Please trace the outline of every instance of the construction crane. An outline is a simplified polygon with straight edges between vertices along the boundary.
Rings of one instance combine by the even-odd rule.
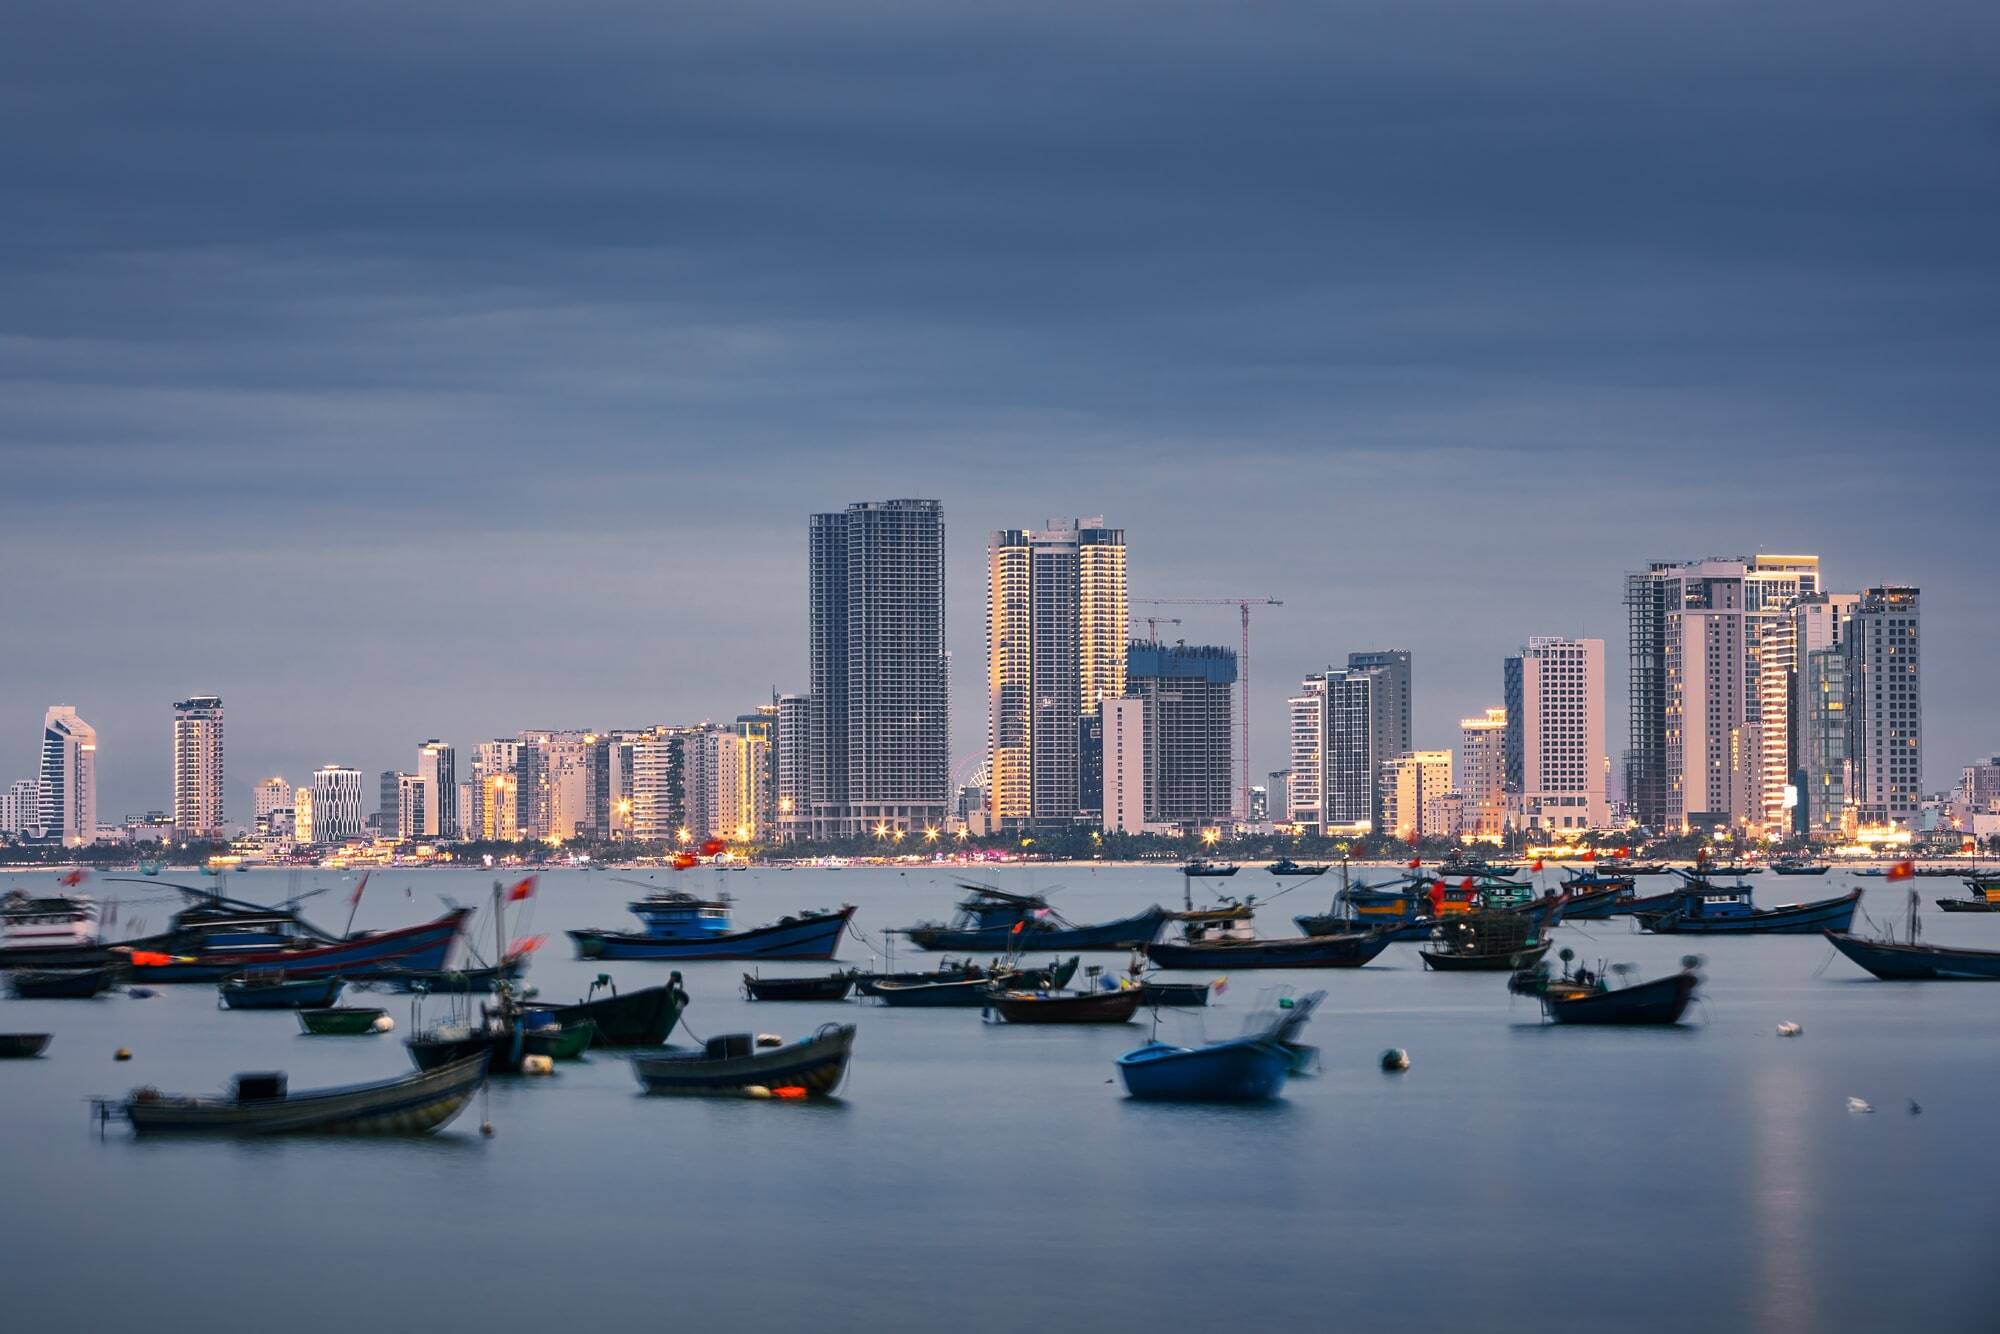
[[[1182,624],[1181,618],[1175,617],[1143,616],[1135,616],[1130,618],[1132,622],[1144,621],[1147,627],[1147,643],[1158,643],[1157,625],[1162,624],[1178,625]]]
[[[1234,796],[1233,816],[1238,822],[1248,821],[1250,780],[1250,632],[1251,610],[1252,606],[1283,606],[1282,600],[1266,597],[1239,598],[1138,598],[1131,601],[1144,605],[1207,606],[1237,606],[1241,611],[1241,644],[1238,668],[1239,680],[1239,748],[1240,780]]]

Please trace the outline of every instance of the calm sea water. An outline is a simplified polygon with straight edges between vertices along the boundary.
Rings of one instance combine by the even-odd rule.
[[[496,1082],[484,1106],[498,1134],[479,1138],[480,1108],[428,1141],[142,1142],[91,1128],[83,1098],[146,1083],[181,1092],[218,1090],[235,1070],[284,1068],[301,1089],[405,1072],[406,1002],[387,1000],[400,1032],[370,1039],[303,1038],[292,1015],[220,1012],[211,987],[170,987],[159,999],[0,1003],[0,1029],[54,1032],[47,1059],[0,1063],[0,1258],[8,1329],[199,1331],[246,1322],[285,1330],[996,1329],[1039,1327],[1444,1329],[1991,1330],[2000,1324],[1993,1240],[2000,1227],[2000,986],[1876,983],[1810,936],[1700,942],[1639,936],[1616,921],[1559,929],[1558,943],[1656,976],[1691,948],[1707,955],[1705,998],[1684,1031],[1551,1030],[1494,975],[1431,975],[1405,943],[1361,971],[1240,975],[1206,1014],[1162,1021],[1172,1040],[1233,1035],[1266,986],[1325,987],[1330,998],[1310,1030],[1325,1069],[1263,1109],[1155,1107],[1125,1101],[1111,1064],[1147,1027],[1043,1029],[983,1025],[977,1012],[745,1003],[734,963],[684,965],[695,1034],[761,1029],[795,1037],[832,1018],[861,1026],[845,1100],[826,1106],[642,1098],[623,1059],[601,1053],[550,1078]],[[855,902],[865,934],[949,912],[953,876],[928,869],[698,873],[675,883],[733,892],[741,926],[804,908]],[[630,925],[616,873],[552,873],[512,933],[550,934],[530,978],[547,998],[579,997],[601,965],[572,959],[562,928]],[[1007,887],[1049,889],[1072,920],[1096,920],[1179,898],[1179,878],[1159,870],[1009,867],[987,877]],[[377,872],[356,925],[388,928],[433,916],[443,895],[479,901],[491,878],[471,872]],[[340,926],[351,876],[233,875],[230,892],[267,901],[316,883],[341,886],[307,905],[321,925]],[[1930,938],[2000,947],[2000,915],[1924,915]],[[1291,913],[1325,909],[1331,885],[1293,891],[1259,917],[1264,934],[1288,934]],[[1834,894],[1843,881],[1762,878],[1765,902]],[[609,964],[625,988],[664,980],[670,965]],[[173,908],[156,892],[121,911],[161,925]],[[1413,1069],[1386,1076],[1376,1062],[1388,1046],[1408,1048]],[[1877,880],[1863,905],[1886,914],[1903,896]],[[1781,1019],[1804,1024],[1799,1039],[1773,1036]],[[1926,901],[1957,882],[1923,881]]]

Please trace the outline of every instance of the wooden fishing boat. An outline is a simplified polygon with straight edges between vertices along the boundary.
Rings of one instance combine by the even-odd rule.
[[[295,979],[338,977],[349,980],[361,980],[413,970],[441,970],[472,911],[455,907],[434,921],[398,930],[362,934],[333,942],[280,947],[237,947],[214,941],[194,955],[134,948],[128,951],[134,978],[149,983],[217,981],[249,969],[276,969]]]
[[[15,1033],[0,1033],[0,1059],[29,1059],[41,1055],[51,1042],[51,1034]]]
[[[1844,931],[1827,930],[1823,934],[1839,952],[1879,979],[1897,981],[1971,980],[2000,982],[2000,950],[1937,946],[1922,942],[1918,895],[1913,889],[1909,895],[1906,939],[1898,943],[1890,927],[1881,939],[1870,940]]]
[[[1859,888],[1835,899],[1761,909],[1755,905],[1753,893],[1747,886],[1725,887],[1692,878],[1664,911],[1634,913],[1642,930],[1658,934],[1739,934],[1760,933],[1801,934],[1848,930],[1862,893]]]
[[[700,1050],[648,1053],[632,1057],[635,1076],[648,1094],[691,1096],[754,1096],[752,1090],[763,1090],[772,1096],[822,1098],[833,1096],[845,1076],[857,1030],[852,1024],[825,1024],[809,1039],[776,1048],[758,1048],[750,1034],[713,1037]]]
[[[586,1018],[564,1026],[551,1025],[529,1029],[524,1036],[524,1053],[528,1055],[545,1055],[557,1060],[581,1059],[596,1037],[595,1021]]]
[[[989,982],[1002,982],[1015,989],[1060,989],[1067,986],[1080,964],[1080,956],[1072,955],[1066,960],[1054,960],[1046,967],[1033,968],[1016,966],[1000,960],[982,965],[971,959],[960,961],[948,959],[936,971],[855,973],[855,991],[862,996],[875,997],[883,984],[925,984],[983,979]]]
[[[522,1010],[552,1013],[561,1027],[568,1027],[588,1018],[597,1028],[591,1045],[599,1047],[647,1047],[663,1045],[677,1024],[689,998],[677,970],[667,984],[620,993],[608,975],[600,974],[592,983],[584,999],[572,1005],[561,1005],[537,1000],[522,1003]],[[601,988],[609,993],[603,997],[596,994]]]
[[[874,982],[865,987],[865,994],[896,1008],[978,1008],[985,1005],[989,994],[995,987],[1010,981],[1004,977],[980,976],[927,982]]]
[[[1292,1053],[1276,1042],[1260,1038],[1236,1038],[1189,1049],[1153,1040],[1118,1057],[1115,1065],[1129,1096],[1135,1100],[1178,1102],[1257,1102],[1275,1098],[1281,1090],[1294,1065]]]
[[[223,980],[217,987],[221,1006],[235,1010],[322,1009],[334,1006],[345,985],[340,978],[289,979],[281,974],[265,974],[261,970],[242,976]]]
[[[1568,919],[1604,919],[1616,915],[1621,904],[1633,899],[1634,884],[1629,878],[1616,878],[1607,883],[1601,881],[1579,889],[1580,880],[1565,881],[1566,903],[1562,905],[1561,916]]]
[[[1770,868],[1773,872],[1782,876],[1824,876],[1830,872],[1832,865],[1823,863],[1785,862],[1772,862]]]
[[[8,973],[8,983],[11,991],[18,999],[89,999],[105,993],[118,985],[123,976],[122,966],[55,971],[17,969]]]
[[[851,971],[822,976],[767,978],[743,974],[743,988],[748,999],[759,1001],[812,1001],[831,1002],[844,1000],[853,988],[856,975]]]
[[[1209,1003],[1215,983],[1169,982],[1148,979],[1140,982],[1141,1004],[1148,1007],[1183,1008],[1206,1007]]]
[[[515,955],[499,966],[487,968],[422,970],[408,969],[383,970],[373,980],[374,984],[405,993],[421,991],[431,994],[492,994],[502,982],[510,984],[519,980],[526,971],[527,959],[525,955]]]
[[[1181,866],[1183,876],[1199,878],[1225,878],[1235,876],[1241,868],[1233,864],[1215,863],[1196,858]]]
[[[129,1121],[136,1133],[176,1133],[229,1135],[308,1134],[394,1135],[431,1133],[456,1118],[487,1080],[484,1053],[438,1068],[379,1082],[291,1093],[283,1073],[238,1075],[230,1095],[218,1098],[164,1094],[144,1087],[121,1099],[94,1099],[93,1104],[101,1121],[117,1116]]]
[[[614,960],[765,959],[832,960],[856,908],[848,904],[837,911],[804,912],[758,928],[732,930],[728,897],[706,900],[678,891],[660,891],[628,904],[628,910],[640,919],[644,929],[635,933],[590,929],[568,931],[580,958]]]
[[[1266,867],[1267,872],[1273,876],[1290,877],[1314,877],[1325,874],[1331,867],[1326,864],[1302,864],[1285,857]]]
[[[1166,970],[1221,970],[1277,968],[1341,968],[1365,966],[1391,944],[1391,932],[1360,931],[1337,935],[1195,944],[1180,942],[1160,942],[1149,945],[1144,952],[1156,967]]]
[[[988,1010],[1007,1022],[1017,1024],[1122,1024],[1132,1020],[1143,1000],[1143,990],[1137,986],[1094,991],[1055,992],[996,990],[989,993]]]
[[[1418,951],[1426,967],[1436,971],[1508,971],[1527,967],[1540,960],[1551,946],[1538,927],[1526,914],[1500,911],[1484,911],[1444,921],[1436,930],[1432,947]]]
[[[1180,925],[1182,940],[1199,943],[1229,940],[1247,940],[1255,938],[1254,897],[1241,903],[1225,897],[1219,906],[1197,910],[1190,908],[1172,914],[1172,920]]]
[[[1551,979],[1544,963],[1516,973],[1508,985],[1511,992],[1538,997],[1548,1020],[1562,1024],[1595,1025],[1664,1026],[1679,1023],[1699,984],[1698,957],[1685,956],[1681,972],[1647,982],[1613,987],[1602,970],[1568,969],[1574,953],[1566,948],[1560,953],[1565,966],[1562,976]],[[1607,971],[1621,977],[1630,971],[1630,965],[1615,964]]]
[[[1941,910],[1949,912],[1991,912],[2000,911],[2000,878],[1985,876],[1969,876],[1964,880],[1972,894],[1966,898],[1938,898],[1935,902]]]
[[[371,1035],[380,1031],[375,1025],[387,1014],[384,1009],[365,1007],[329,1007],[325,1008],[301,1008],[297,1012],[302,1032],[308,1035]]]
[[[1172,914],[1158,904],[1130,917],[1090,925],[1071,924],[1055,911],[1044,896],[1015,894],[984,885],[965,884],[969,896],[957,906],[957,915],[950,924],[920,923],[899,931],[920,949],[994,953],[1088,950],[1128,950],[1153,941]]]

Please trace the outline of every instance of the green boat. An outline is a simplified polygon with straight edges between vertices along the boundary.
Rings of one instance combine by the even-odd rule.
[[[297,1010],[302,1031],[308,1035],[367,1035],[376,1032],[375,1024],[387,1013],[384,1009],[363,1007],[330,1007]]]
[[[667,984],[620,994],[608,975],[600,974],[592,983],[585,998],[573,1005],[561,1005],[539,1000],[520,1006],[525,1012],[552,1012],[558,1025],[565,1029],[586,1020],[594,1021],[597,1030],[591,1044],[600,1047],[658,1046],[664,1044],[676,1025],[688,999],[678,971],[674,971]],[[601,989],[608,990],[609,995],[597,995]]]
[[[523,1054],[548,1056],[557,1060],[579,1060],[598,1034],[595,1020],[584,1019],[564,1026],[544,1028],[525,1032],[523,1042]]]

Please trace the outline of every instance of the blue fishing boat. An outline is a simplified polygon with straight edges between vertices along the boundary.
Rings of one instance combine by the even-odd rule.
[[[1565,965],[1562,977],[1550,977],[1545,963],[1519,971],[1510,981],[1508,990],[1540,999],[1546,1017],[1554,1023],[1578,1025],[1662,1026],[1678,1024],[1699,985],[1698,956],[1684,956],[1680,973],[1642,983],[1612,987],[1603,970],[1568,969],[1573,953],[1566,948],[1560,953]],[[1629,964],[1612,964],[1608,972],[1621,978],[1632,970]]]
[[[611,960],[739,960],[772,959],[829,960],[833,958],[856,908],[848,904],[837,911],[804,912],[761,927],[740,931],[732,929],[728,899],[705,900],[679,891],[663,891],[627,905],[645,928],[637,933],[584,928],[569,931],[579,958]]]
[[[1257,1036],[1209,1043],[1197,1048],[1180,1047],[1154,1040],[1117,1058],[1116,1066],[1129,1096],[1136,1100],[1183,1102],[1253,1102],[1271,1100],[1281,1091],[1293,1067],[1293,1054],[1277,1042]]]
[[[1871,940],[1842,931],[1824,931],[1826,938],[1840,953],[1879,979],[1897,981],[1967,980],[2000,981],[2000,950],[1940,946],[1923,943],[1920,938],[1919,896],[1913,889],[1909,895],[1907,938],[1899,943],[1890,927],[1881,939]]]
[[[1563,888],[1570,901],[1563,906],[1562,917],[1569,919],[1604,919],[1618,914],[1620,905],[1634,898],[1635,883],[1630,877],[1604,876],[1586,873],[1568,878],[1563,883]]]
[[[1753,891],[1747,886],[1719,886],[1695,876],[1685,876],[1686,881],[1673,903],[1662,911],[1634,913],[1642,930],[1658,934],[1739,934],[1762,933],[1801,934],[1848,930],[1863,891],[1858,888],[1838,898],[1760,909],[1755,904]]]
[[[226,979],[218,985],[220,1004],[234,1010],[271,1009],[323,1009],[335,1005],[345,985],[341,978],[289,979],[278,973],[253,972],[236,978]]]
[[[920,949],[982,952],[1131,950],[1151,943],[1173,914],[1158,904],[1130,917],[1092,925],[1078,925],[1067,921],[1049,905],[1045,896],[1014,894],[985,885],[965,884],[969,897],[958,905],[958,915],[950,924],[922,923],[900,930]]]
[[[1152,964],[1163,970],[1219,970],[1279,968],[1348,968],[1364,966],[1385,950],[1391,942],[1390,932],[1366,930],[1337,935],[1204,943],[1156,942],[1144,948]]]
[[[349,980],[361,980],[413,970],[442,969],[470,914],[469,908],[455,908],[434,921],[398,930],[368,933],[326,943],[311,943],[269,947],[262,944],[227,944],[213,936],[203,939],[198,953],[184,954],[164,949],[128,948],[133,980],[149,984],[219,980],[255,968],[275,969],[294,979],[339,977]]]

